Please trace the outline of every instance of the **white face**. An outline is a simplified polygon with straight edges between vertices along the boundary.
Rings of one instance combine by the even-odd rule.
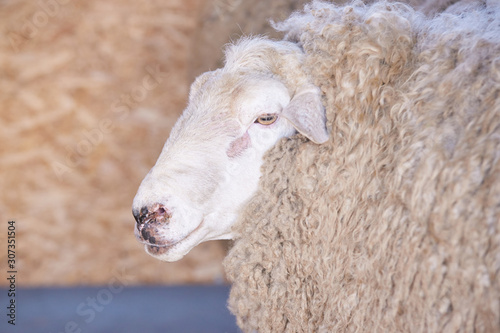
[[[225,68],[203,74],[192,84],[188,106],[174,127],[155,165],[141,183],[133,203],[133,213],[136,220],[135,233],[138,240],[145,245],[146,252],[159,259],[167,261],[179,260],[195,246],[203,241],[232,238],[231,228],[243,206],[256,191],[261,174],[260,170],[265,152],[275,145],[280,138],[291,136],[298,131],[316,143],[324,143],[328,138],[325,123],[324,109],[321,102],[319,89],[306,82],[295,88],[288,87],[271,73],[257,69],[244,71],[226,64]],[[257,40],[255,44],[267,46],[270,42]],[[291,45],[291,52],[297,52],[296,45]],[[256,56],[256,63],[263,59]]]
[[[133,202],[133,210],[138,222],[135,229],[136,236],[145,246],[147,252],[161,260],[174,261],[181,258],[201,241],[232,238],[231,227],[235,221],[242,206],[256,192],[264,153],[281,138],[295,133],[294,126],[279,114],[291,100],[287,88],[277,80],[239,77],[237,87],[227,85],[235,80],[220,72],[207,73],[206,83],[197,91],[192,90],[189,105],[175,126],[156,164],[144,179]]]

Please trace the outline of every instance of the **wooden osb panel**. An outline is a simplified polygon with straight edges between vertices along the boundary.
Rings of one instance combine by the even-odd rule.
[[[126,276],[127,283],[208,283],[225,280],[221,263],[228,243],[212,242],[202,244],[177,263],[164,263],[148,256],[134,238],[131,203],[140,182],[156,160],[173,124],[184,108],[190,83],[201,72],[220,67],[223,45],[244,35],[263,34],[279,38],[271,29],[268,20],[282,20],[295,10],[300,10],[307,0],[206,0],[150,0],[146,1],[48,0],[40,1],[10,0],[0,2],[0,178],[0,222],[4,229],[0,231],[0,244],[5,244],[8,219],[17,220],[17,257],[18,281],[24,285],[106,284],[118,276]],[[456,0],[407,0],[432,15]],[[6,250],[0,252],[0,268],[6,269]]]
[[[126,274],[129,283],[209,283],[223,280],[222,260],[225,254],[224,243],[206,242],[178,263],[163,263],[147,255],[133,236],[132,199],[141,181],[156,160],[173,124],[185,105],[189,86],[187,78],[187,61],[201,0],[97,1],[48,1],[5,1],[0,3],[0,103],[2,107],[0,114],[0,206],[1,222],[5,230],[0,230],[1,244],[5,244],[7,219],[17,220],[17,257],[18,283],[25,285],[51,285],[106,284],[118,274]],[[5,265],[6,250],[0,252],[0,262]]]

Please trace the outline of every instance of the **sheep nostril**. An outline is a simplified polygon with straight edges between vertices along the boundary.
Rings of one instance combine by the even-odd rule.
[[[132,212],[137,224],[142,224],[141,217],[141,215],[138,210],[133,210]]]
[[[149,212],[148,207],[144,206],[139,210],[133,210],[133,215],[136,221],[137,225],[138,226],[142,225],[149,219],[151,214]]]
[[[157,203],[151,206],[145,206],[138,210],[133,210],[133,214],[137,224],[138,229],[146,224],[153,223],[157,223],[159,224],[164,223],[168,223],[171,216],[171,212],[162,205]]]
[[[168,222],[171,216],[170,212],[163,205],[159,204],[155,204],[150,210],[149,216],[154,219],[158,222]]]

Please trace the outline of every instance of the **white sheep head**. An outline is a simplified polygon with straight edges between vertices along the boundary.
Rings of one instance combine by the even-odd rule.
[[[166,261],[178,261],[195,246],[203,241],[232,238],[231,228],[243,206],[257,190],[264,153],[277,143],[280,138],[291,136],[298,131],[317,144],[329,140],[325,124],[325,112],[321,101],[319,89],[310,83],[302,69],[303,53],[296,44],[288,42],[276,42],[260,38],[242,39],[226,51],[226,62],[223,68],[202,74],[191,86],[188,106],[175,125],[155,165],[141,183],[133,203],[133,213],[136,220],[135,235],[145,246],[146,252],[159,259]]]

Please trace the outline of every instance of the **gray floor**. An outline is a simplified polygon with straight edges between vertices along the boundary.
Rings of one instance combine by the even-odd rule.
[[[16,326],[7,323],[6,308],[8,300],[6,288],[0,289],[1,311],[0,332],[47,333],[83,333],[87,332],[98,333],[102,332],[133,333],[161,332],[186,333],[220,333],[240,332],[235,323],[235,318],[231,315],[226,306],[229,290],[228,286],[180,286],[176,287],[129,287],[122,289],[110,289],[106,287],[18,289],[16,295]]]

